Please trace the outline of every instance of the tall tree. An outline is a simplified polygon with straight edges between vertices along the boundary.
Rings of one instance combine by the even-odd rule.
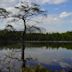
[[[16,6],[15,9],[18,11],[14,14],[13,15],[10,11],[9,13],[6,9],[2,8],[0,8],[0,17],[5,18],[9,17],[13,17],[15,19],[12,21],[17,21],[17,19],[21,20],[20,19],[22,20],[24,24],[23,23],[24,29],[22,35],[22,57],[23,63],[23,67],[25,67],[25,61],[26,63],[24,55],[25,56],[24,54],[25,46],[26,33],[27,25],[26,26],[27,21],[35,17],[40,15],[44,15],[45,13],[45,11],[41,10],[40,6],[34,3],[31,3],[31,4],[27,2],[21,2],[20,6]],[[9,14],[11,13],[11,15]],[[9,24],[8,26],[10,26]],[[39,28],[38,27],[38,29],[39,29]]]

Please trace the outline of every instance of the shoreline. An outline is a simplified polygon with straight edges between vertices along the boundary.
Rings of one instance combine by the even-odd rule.
[[[26,42],[37,43],[41,43],[39,42],[44,43],[72,43],[72,41],[24,41]]]

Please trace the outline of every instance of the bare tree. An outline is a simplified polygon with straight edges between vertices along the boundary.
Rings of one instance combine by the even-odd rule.
[[[22,20],[24,24],[23,23],[24,29],[22,35],[22,58],[21,58],[23,61],[23,67],[25,67],[25,61],[26,63],[25,58],[25,54],[24,56],[25,52],[24,54],[25,46],[26,33],[27,25],[26,24],[29,19],[30,21],[30,19],[40,15],[44,15],[45,13],[45,11],[41,10],[40,6],[34,3],[29,4],[28,2],[21,2],[21,5],[20,6],[16,6],[15,8],[18,12],[14,14],[13,15],[10,11],[9,13],[6,9],[2,8],[0,8],[0,17],[5,18],[9,17],[13,17],[15,19],[12,21],[17,21],[17,19],[21,20],[20,19]],[[7,27],[11,27],[9,24]],[[39,30],[41,29],[34,27]],[[11,15],[9,14],[11,13]]]

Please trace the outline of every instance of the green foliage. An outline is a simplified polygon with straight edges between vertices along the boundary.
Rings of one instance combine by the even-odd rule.
[[[26,36],[25,40],[28,41],[42,41],[55,42],[67,42],[65,41],[70,42],[72,41],[72,32],[67,32],[65,33],[45,33],[47,34],[39,33],[27,33]],[[22,37],[21,33],[22,35],[22,31],[12,31],[2,30],[4,31],[0,31],[0,41],[2,42],[6,42],[4,41],[9,42],[16,42],[14,41],[19,42],[20,42]]]

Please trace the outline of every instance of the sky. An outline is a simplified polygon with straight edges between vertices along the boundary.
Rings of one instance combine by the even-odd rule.
[[[61,32],[72,31],[72,0],[0,0],[0,8],[7,8],[13,10],[13,6],[14,7],[20,3],[22,1],[26,1],[31,2],[35,3],[34,2],[40,5],[42,9],[43,9],[47,11],[47,15],[48,16],[44,17],[39,16],[33,20],[35,20],[40,22],[36,24],[35,22],[31,22],[31,24],[35,24],[35,25],[46,29],[47,32]],[[23,23],[20,21],[16,23],[11,23],[17,30],[21,30],[23,27]],[[0,19],[0,29],[2,29],[6,26],[6,22],[8,21]]]

